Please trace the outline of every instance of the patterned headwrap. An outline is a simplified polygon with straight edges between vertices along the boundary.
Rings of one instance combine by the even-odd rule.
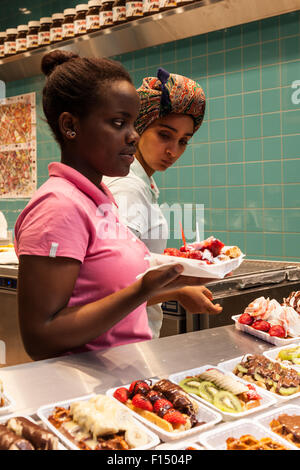
[[[194,133],[198,130],[203,120],[205,111],[205,95],[203,90],[198,83],[190,79],[180,75],[172,74],[159,67],[157,74],[157,78],[153,77],[145,77],[142,84],[137,90],[141,103],[141,108],[135,125],[137,132],[141,135],[148,126],[154,121],[171,113],[183,114],[190,115],[194,121]]]

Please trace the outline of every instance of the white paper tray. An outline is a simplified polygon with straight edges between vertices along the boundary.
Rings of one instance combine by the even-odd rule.
[[[12,411],[12,410],[15,406],[15,402],[13,398],[4,391],[5,392],[0,395],[4,397],[5,402],[4,406],[0,407],[0,415],[6,414]]]
[[[37,412],[38,416],[41,420],[51,431],[57,435],[59,439],[63,442],[68,449],[75,450],[81,450],[49,422],[48,418],[53,412],[56,406],[68,407],[72,402],[81,401],[86,401],[97,395],[93,393],[88,395],[72,399],[46,405],[39,408]],[[159,444],[159,438],[153,433],[139,422],[135,418],[134,420],[135,424],[143,430],[147,434],[148,438],[148,442],[145,446],[137,447],[132,450],[146,450],[151,449]]]
[[[167,265],[171,266],[172,264],[177,263],[182,265],[184,269],[181,275],[200,277],[205,278],[222,279],[229,273],[235,270],[240,266],[245,256],[244,253],[239,257],[209,265],[198,260],[166,255],[162,254],[150,253],[150,258],[148,257],[150,264],[150,268],[138,277],[140,277],[147,272],[157,268],[158,266]],[[227,249],[231,247],[223,247]]]
[[[221,369],[227,372],[233,373],[233,371],[235,367],[242,359],[247,357],[250,354],[246,354],[242,356],[226,361],[222,362],[221,361],[218,365]],[[283,396],[270,391],[268,391],[268,393],[275,397],[279,402],[290,401],[288,400],[294,399],[300,397],[300,392],[294,394],[289,396]],[[258,385],[256,385],[258,388],[260,394],[260,391],[264,389]],[[242,380],[246,383],[247,383],[244,379],[240,379]],[[252,382],[247,382],[250,383]]]
[[[23,417],[34,423],[39,425],[41,424],[35,420],[30,416],[21,414],[8,414],[10,415],[2,416],[1,416],[0,420],[0,424],[5,424],[10,418],[17,417]],[[59,441],[58,445],[58,449],[56,450],[66,450],[66,449]],[[42,424],[41,425],[42,427],[47,429],[47,425],[46,427],[44,423]]]
[[[277,419],[278,416],[282,414],[295,415],[296,415],[300,416],[300,406],[298,405],[293,404],[289,404],[281,407],[276,408],[272,410],[257,417],[255,420],[257,422],[264,427],[269,430],[271,429],[269,425],[269,424],[273,419]],[[297,446],[294,447],[298,450],[300,450]]]
[[[241,315],[242,314],[238,315],[235,315],[231,317],[235,324],[236,329],[252,335],[258,337],[258,338],[274,345],[279,346],[287,345],[296,341],[300,341],[300,337],[288,338],[281,338],[273,336],[271,336],[266,332],[257,330],[251,326],[243,324],[238,322],[238,320]]]
[[[245,418],[249,415],[254,413],[259,412],[275,404],[276,400],[271,393],[258,388],[258,392],[262,399],[259,407],[254,408],[238,413],[233,413],[222,411],[215,406],[211,403],[205,400],[199,396],[195,394],[191,394],[194,398],[211,407],[219,413],[221,414],[224,421],[234,420],[242,418]],[[188,376],[193,376],[201,373],[209,369],[213,368],[218,370],[224,372],[221,368],[214,366],[210,365],[206,365],[200,367],[180,372],[169,376],[169,380],[170,380],[177,384]],[[226,375],[232,376],[236,380],[242,383],[245,383],[245,381],[231,373]]]
[[[164,430],[158,426],[144,418],[134,411],[129,408],[124,404],[121,405],[131,412],[133,415],[145,425],[151,429],[159,436],[161,440],[165,442],[169,442],[174,440],[185,439],[189,439],[196,434],[208,429],[223,420],[221,414],[216,412],[210,408],[203,405],[197,401],[199,408],[198,414],[196,415],[200,422],[204,420],[205,424],[195,427],[185,431],[179,432],[168,432]],[[106,394],[112,398],[117,401],[113,396],[114,391],[120,387],[116,387],[108,390]],[[130,384],[125,385],[121,385],[122,387],[129,388]],[[152,380],[153,385],[159,380]]]
[[[279,362],[282,366],[292,368],[299,372],[300,372],[300,365],[297,365],[284,361],[277,360],[277,356],[279,352],[279,351],[299,346],[299,343],[291,343],[291,344],[284,346],[279,347],[277,348],[273,348],[267,351],[264,351],[263,354],[265,356],[269,359],[276,362]]]
[[[293,446],[276,434],[268,430],[257,422],[247,419],[241,420],[232,423],[228,423],[213,430],[202,434],[199,438],[199,442],[208,449],[213,450],[226,450],[226,439],[230,437],[239,438],[243,435],[248,434],[252,435],[255,439],[260,439],[265,437],[269,437],[273,440],[281,444],[291,450],[296,450],[294,446]]]
[[[196,450],[205,450],[204,447],[200,446],[200,445],[190,441],[184,441],[186,442],[167,443],[161,444],[154,449],[157,450],[186,450],[187,447],[192,447]]]

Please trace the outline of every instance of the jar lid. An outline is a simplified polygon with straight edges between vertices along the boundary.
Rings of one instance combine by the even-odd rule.
[[[76,13],[76,12],[75,8],[68,8],[70,9],[65,9],[64,12],[64,16],[75,15]]]
[[[29,28],[34,27],[38,27],[40,26],[40,22],[38,21],[30,21],[29,20],[28,25]]]
[[[101,0],[89,0],[88,2],[88,6],[90,7],[94,7],[101,6],[102,2]]]
[[[17,29],[15,28],[10,28],[6,29],[6,34],[9,35],[16,35],[17,33]]]
[[[40,23],[43,24],[48,23],[52,23],[52,18],[48,17],[44,17],[40,19]]]
[[[64,17],[63,13],[56,13],[52,14],[52,20],[60,19],[63,20],[64,18]]]
[[[76,12],[83,11],[87,11],[88,9],[88,5],[86,4],[80,4],[76,6]]]
[[[28,31],[28,26],[26,25],[19,25],[17,28],[17,30],[18,32],[23,31]]]

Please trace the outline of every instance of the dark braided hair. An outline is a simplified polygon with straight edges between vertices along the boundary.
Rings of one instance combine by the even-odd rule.
[[[131,77],[121,64],[115,61],[104,58],[92,58],[80,57],[76,54],[60,50],[54,50],[44,56],[42,60],[41,67],[42,71],[47,78],[43,91],[43,109],[48,123],[55,137],[59,144],[63,144],[63,139],[59,127],[59,116],[64,112],[68,112],[80,118],[87,115],[95,106],[99,106],[101,99],[107,91],[109,84],[114,81],[123,80],[132,83]]]

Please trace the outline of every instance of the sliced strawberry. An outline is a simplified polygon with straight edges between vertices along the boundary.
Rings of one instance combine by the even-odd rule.
[[[125,387],[121,387],[117,389],[116,389],[113,395],[117,400],[123,403],[126,403],[129,397],[129,392]]]
[[[132,396],[138,393],[140,393],[144,395],[149,391],[150,391],[150,387],[145,381],[141,380],[138,380],[131,383],[129,390],[130,395]]]
[[[179,411],[172,408],[173,409],[168,410],[166,414],[165,414],[163,418],[167,421],[172,424],[184,424],[186,423],[186,419]]]
[[[162,395],[161,393],[154,390],[150,390],[146,395],[147,399],[149,399],[153,405],[157,400],[158,400],[164,397]]]
[[[197,250],[190,252],[188,257],[191,259],[201,260],[203,259],[203,255],[201,251]]]
[[[257,392],[257,391],[253,385],[251,384],[247,384],[248,389],[249,387],[249,392],[245,392],[247,393],[247,399],[250,400],[260,400],[261,398],[261,397]]]
[[[285,331],[283,327],[279,325],[273,325],[269,330],[269,335],[272,336],[280,337],[284,338],[286,336]]]
[[[270,323],[264,320],[256,320],[252,325],[253,328],[260,331],[268,332],[270,329]]]
[[[153,406],[151,402],[146,397],[141,394],[135,394],[132,399],[132,403],[135,407],[140,408],[144,410],[151,411],[153,411]]]
[[[181,254],[180,250],[179,250],[175,248],[167,248],[164,250],[164,254],[166,255],[173,256],[180,256]]]
[[[254,319],[252,316],[247,313],[243,313],[239,318],[238,322],[242,324],[251,325],[253,323]]]
[[[159,416],[163,417],[167,411],[171,408],[173,408],[173,404],[168,400],[163,398],[159,398],[161,399],[156,400],[153,406],[154,410]]]

